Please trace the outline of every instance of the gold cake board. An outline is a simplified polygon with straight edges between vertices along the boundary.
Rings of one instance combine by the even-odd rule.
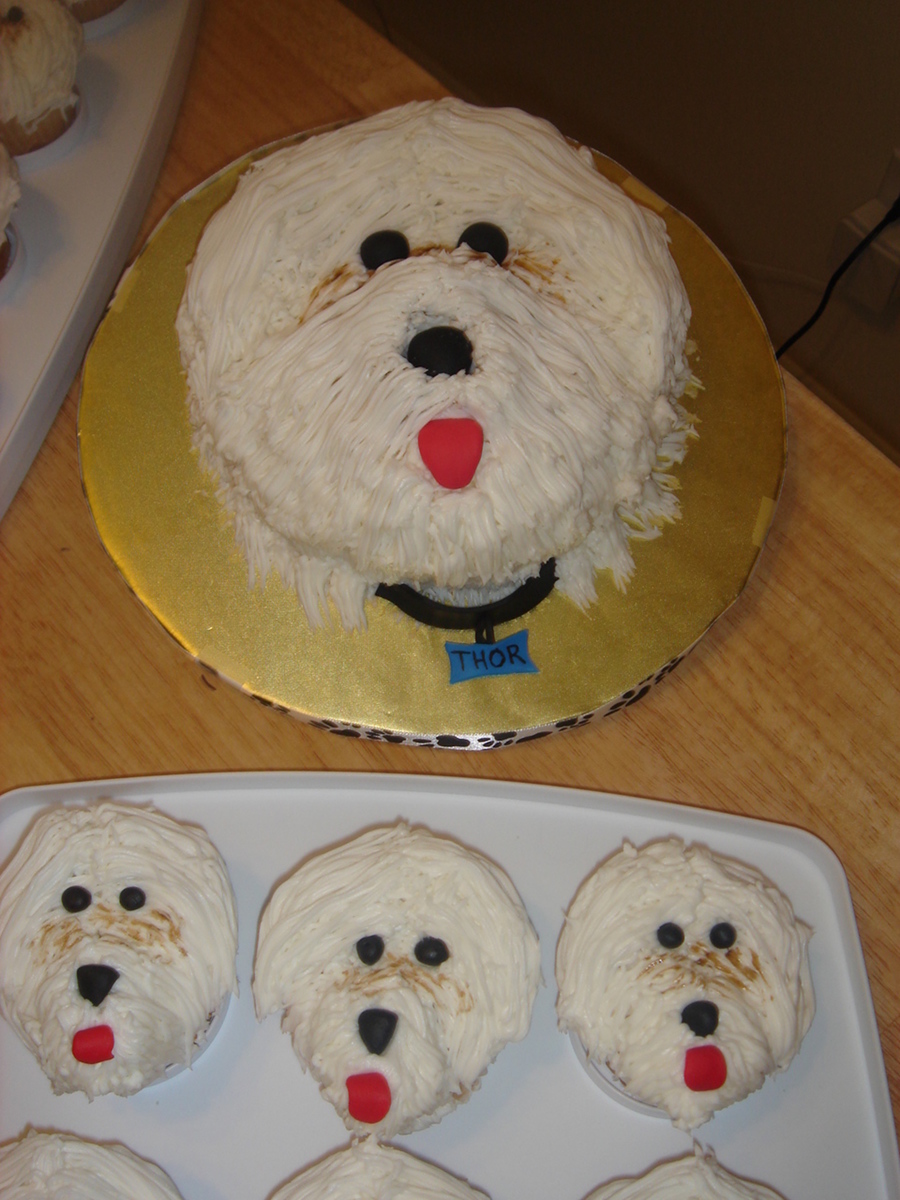
[[[116,290],[86,358],[77,420],[83,485],[100,537],[132,591],[178,642],[204,666],[265,702],[343,734],[463,748],[492,748],[577,725],[640,697],[672,668],[740,594],[754,566],[773,516],[785,466],[784,386],[764,326],[734,272],[704,234],[611,161],[596,155],[598,169],[663,216],[692,307],[691,365],[703,388],[687,401],[699,435],[676,470],[683,516],[653,541],[631,541],[636,570],[626,592],[617,591],[607,571],[597,576],[597,601],[584,613],[557,591],[526,616],[496,630],[498,640],[524,627],[536,673],[480,677],[452,684],[445,642],[473,642],[473,635],[421,626],[380,599],[367,605],[367,630],[346,633],[333,613],[330,627],[311,629],[295,594],[273,576],[255,589],[211,477],[201,469],[192,443],[174,323],[189,263],[208,217],[229,198],[243,169],[270,146],[233,164],[178,202],[161,222]]]

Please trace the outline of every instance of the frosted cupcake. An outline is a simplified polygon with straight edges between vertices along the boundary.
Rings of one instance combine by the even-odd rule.
[[[38,1061],[56,1093],[83,1091],[91,1098],[108,1092],[127,1096],[193,1062],[212,1037],[236,984],[237,923],[235,901],[225,864],[203,829],[177,822],[160,812],[109,800],[83,807],[57,807],[41,813],[0,875],[0,1011]]]
[[[252,989],[259,1018],[279,1012],[298,1056],[351,1131],[389,1137],[430,1125],[468,1097],[502,1047],[526,1034],[540,978],[539,942],[512,882],[496,865],[455,841],[403,823],[371,830],[344,844],[311,857],[277,888],[261,915]]]
[[[712,1154],[704,1154],[698,1150],[695,1154],[675,1161],[660,1164],[639,1178],[614,1180],[596,1189],[586,1200],[784,1200],[779,1194],[766,1187],[735,1176],[719,1165]]]
[[[85,1141],[72,1135],[31,1131],[23,1138],[0,1148],[0,1194],[6,1200],[182,1200],[172,1180],[158,1166],[136,1155],[121,1144],[101,1144]]]
[[[63,0],[74,17],[82,23],[93,21],[107,15],[122,5],[125,0]]]
[[[19,173],[15,163],[4,146],[0,142],[0,279],[2,279],[10,264],[12,248],[9,225],[13,211],[20,197]]]
[[[708,1120],[715,1111],[744,1098],[761,1086],[769,1074],[787,1069],[811,1023],[815,1007],[808,960],[809,927],[795,917],[789,900],[754,868],[673,838],[635,849],[628,841],[584,880],[569,909],[557,949],[558,1017],[561,1030],[575,1034],[588,1056],[626,1095],[668,1114],[678,1128],[692,1129]]]
[[[454,1176],[401,1150],[381,1145],[371,1137],[352,1144],[347,1148],[333,1154],[289,1180],[272,1195],[271,1200],[486,1200],[485,1195]]]
[[[78,96],[75,81],[77,64],[83,45],[83,32],[80,24],[59,0],[0,0],[0,140],[14,156],[41,148],[58,138],[71,124],[77,114]]]

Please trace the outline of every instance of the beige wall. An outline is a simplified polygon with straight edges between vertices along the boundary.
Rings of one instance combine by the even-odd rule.
[[[757,304],[777,346],[813,312],[833,266],[828,257],[841,219],[877,195],[895,147],[900,154],[900,0],[784,0],[780,3],[719,0],[578,3],[566,0],[344,0],[460,95],[489,104],[514,104],[547,117],[569,134],[612,156],[698,223],[730,258]],[[852,299],[849,275],[820,322],[783,360],[888,452],[900,459],[900,287],[885,310],[873,314]]]

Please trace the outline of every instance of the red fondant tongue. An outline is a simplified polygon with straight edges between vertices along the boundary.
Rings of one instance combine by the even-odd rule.
[[[700,1092],[718,1089],[725,1083],[727,1075],[727,1065],[721,1050],[715,1045],[704,1045],[690,1048],[686,1051],[683,1075],[685,1084],[691,1091]]]
[[[109,1025],[100,1025],[77,1031],[73,1037],[72,1044],[72,1052],[77,1061],[87,1064],[94,1064],[113,1059],[114,1033]]]
[[[439,485],[448,489],[461,489],[471,482],[481,457],[483,446],[483,430],[479,423],[471,418],[437,418],[430,421],[418,432],[418,444],[422,460]]]
[[[389,1084],[382,1074],[375,1072],[354,1075],[347,1078],[346,1083],[348,1098],[348,1110],[353,1119],[366,1124],[374,1124],[380,1122],[389,1112],[392,1098]]]

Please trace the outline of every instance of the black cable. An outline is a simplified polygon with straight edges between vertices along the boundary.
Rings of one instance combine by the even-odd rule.
[[[785,341],[775,354],[776,359],[780,359],[783,354],[812,327],[822,314],[837,283],[850,267],[887,226],[900,218],[900,194],[885,215],[847,256],[834,272],[827,284],[821,300],[813,315],[793,334]]]

